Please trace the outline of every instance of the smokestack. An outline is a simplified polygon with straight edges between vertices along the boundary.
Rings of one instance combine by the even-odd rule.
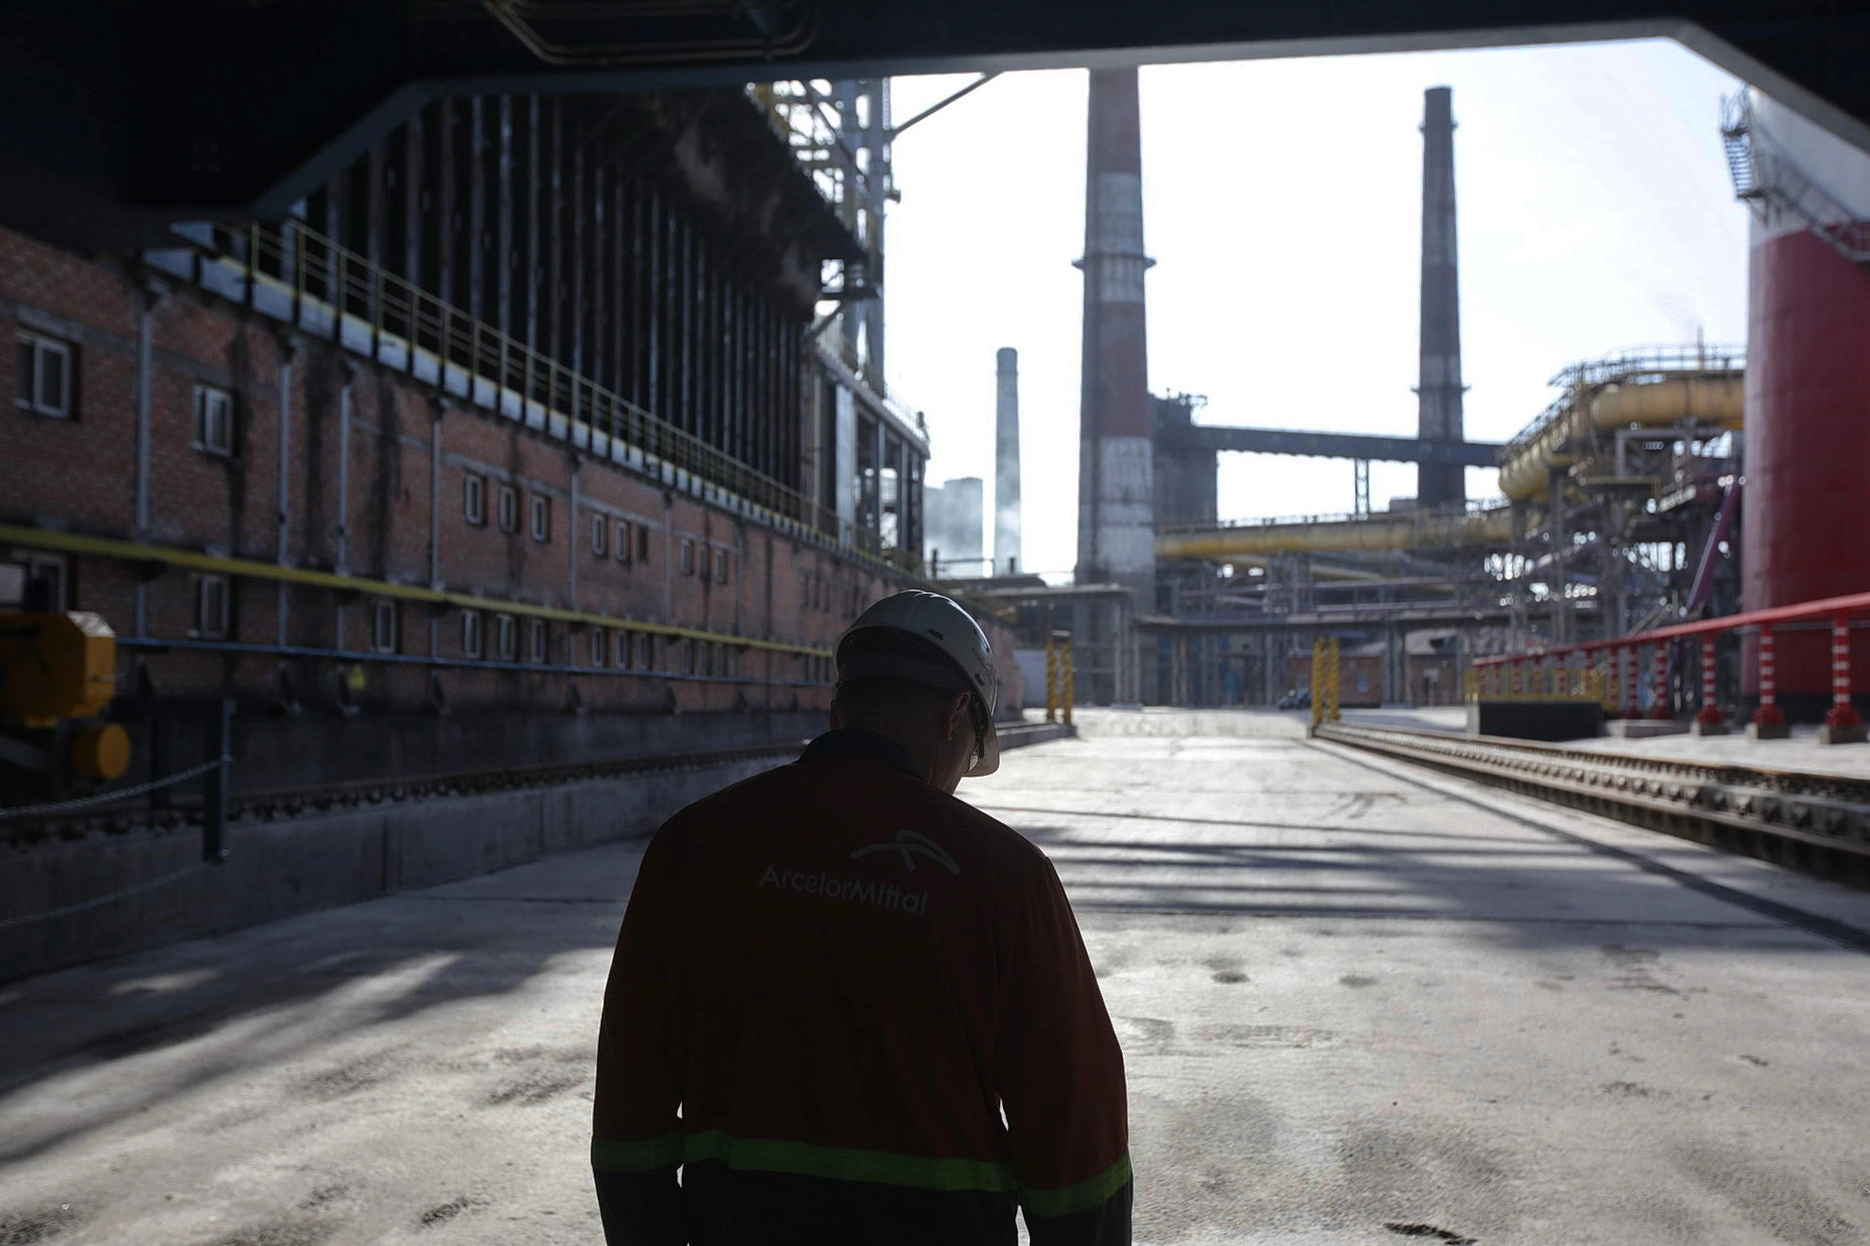
[[[1021,516],[1020,453],[1018,394],[1018,354],[1014,348],[1000,348],[997,353],[995,511],[993,551],[996,575],[1017,570],[1020,551]]]
[[[1077,264],[1085,277],[1081,394],[1081,445],[1077,582],[1117,582],[1138,591],[1146,605],[1154,605],[1154,531],[1149,395],[1147,390],[1144,273],[1153,263],[1143,251],[1138,74],[1133,69],[1091,70],[1089,92],[1085,255]]]
[[[1461,369],[1451,88],[1434,86],[1425,92],[1422,222],[1418,436],[1424,440],[1463,441],[1463,387]],[[1459,464],[1418,464],[1418,506],[1459,504],[1465,501],[1464,470]]]

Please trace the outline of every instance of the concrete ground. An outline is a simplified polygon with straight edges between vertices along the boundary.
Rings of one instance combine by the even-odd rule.
[[[1334,746],[1306,742],[1287,716],[1241,715],[1221,721],[1153,715],[1149,733],[1060,742],[1009,753],[1002,771],[963,792],[1046,847],[1070,889],[1128,1059],[1140,1243],[1660,1244],[1842,1246],[1870,1241],[1870,989],[1870,896]],[[591,1050],[603,973],[639,851],[627,844],[0,987],[0,1243],[134,1242],[151,1246],[320,1246],[353,1243],[587,1243],[599,1240],[585,1162]]]

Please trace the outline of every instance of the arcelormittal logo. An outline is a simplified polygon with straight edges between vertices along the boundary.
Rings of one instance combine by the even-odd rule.
[[[911,873],[916,869],[914,858],[918,854],[936,862],[951,873],[958,876],[961,872],[959,865],[938,845],[920,833],[910,830],[902,830],[897,833],[895,840],[871,845],[854,851],[849,855],[853,860],[877,852],[894,852],[899,854],[904,865]]]

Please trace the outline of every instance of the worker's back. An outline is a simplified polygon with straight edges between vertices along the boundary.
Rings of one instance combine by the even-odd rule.
[[[600,1061],[594,1161],[600,1180],[629,1191],[605,1202],[613,1240],[673,1241],[667,1165],[685,1163],[679,1216],[694,1243],[830,1242],[937,1243],[1013,1242],[1012,1203],[1024,1201],[1037,1241],[1128,1242],[1128,1187],[1122,1060],[1070,911],[1049,862],[1017,833],[915,777],[897,746],[868,732],[832,732],[796,763],[741,783],[676,815],[648,850],[613,968]],[[634,1239],[621,1221],[653,1226]]]

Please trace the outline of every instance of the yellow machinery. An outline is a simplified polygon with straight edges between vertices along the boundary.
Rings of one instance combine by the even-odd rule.
[[[116,641],[112,630],[98,614],[0,609],[0,793],[53,790],[114,779],[124,774],[130,759],[130,740],[121,725],[97,721],[116,693]],[[30,777],[24,782],[16,781],[20,770]]]

